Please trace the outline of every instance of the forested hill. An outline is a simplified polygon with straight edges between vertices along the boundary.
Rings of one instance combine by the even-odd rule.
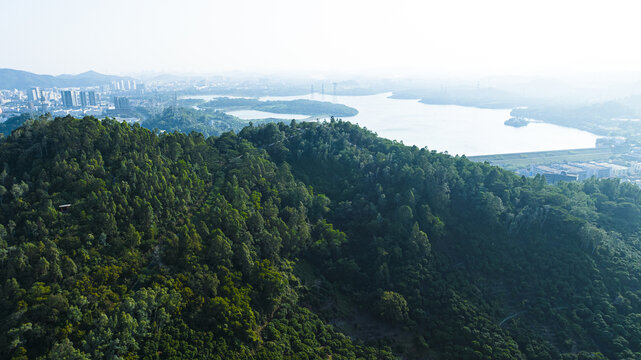
[[[303,99],[270,101],[262,101],[258,99],[248,98],[237,98],[219,97],[198,105],[200,108],[231,110],[254,110],[285,114],[299,114],[313,116],[325,116],[348,117],[358,115],[358,110],[343,104]]]
[[[0,142],[0,351],[4,358],[105,359],[282,359],[393,359],[641,359],[641,245],[639,241],[641,188],[614,179],[547,186],[543,178],[525,179],[495,167],[388,141],[347,122],[272,124],[207,138],[200,134],[159,133],[115,121],[65,118],[30,121]]]

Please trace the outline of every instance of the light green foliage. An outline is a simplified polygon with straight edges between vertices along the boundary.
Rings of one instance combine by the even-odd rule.
[[[385,319],[395,321],[402,321],[408,319],[408,312],[409,310],[406,299],[402,295],[392,291],[386,291],[382,293],[377,305],[379,310],[380,316]]]

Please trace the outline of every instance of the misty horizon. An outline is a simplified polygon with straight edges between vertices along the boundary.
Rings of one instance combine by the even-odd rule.
[[[26,1],[22,2],[6,2],[1,5],[0,25],[7,35],[4,46],[8,50],[0,58],[0,66],[47,74],[73,74],[93,70],[103,73],[126,75],[145,73],[212,74],[233,73],[331,75],[398,77],[425,77],[558,76],[570,74],[611,73],[637,73],[641,71],[641,52],[634,45],[641,26],[634,17],[637,12],[634,4],[617,2],[604,8],[595,2],[541,2],[528,6],[502,1],[477,3],[465,1],[450,2],[446,4],[404,1],[392,4],[356,1],[345,3],[331,1],[320,3],[287,1],[265,2],[245,1],[232,4],[203,1],[181,4],[163,1],[93,3]],[[29,17],[28,27],[21,20]]]

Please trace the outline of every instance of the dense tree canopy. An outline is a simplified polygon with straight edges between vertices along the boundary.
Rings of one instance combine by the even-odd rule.
[[[198,105],[202,108],[233,110],[248,109],[283,114],[299,114],[313,116],[338,116],[343,117],[354,116],[358,114],[358,110],[354,108],[341,104],[329,102],[302,99],[290,100],[277,100],[265,101],[253,98],[241,98],[218,97],[206,102]]]
[[[108,119],[66,117],[28,121],[0,143],[0,353],[15,359],[60,358],[87,359],[153,358],[226,359],[396,358],[471,359],[632,359],[641,357],[641,243],[639,239],[641,188],[611,179],[547,186],[543,178],[526,179],[492,166],[389,141],[348,122],[272,124],[206,137],[200,133],[160,133]]]
[[[184,133],[199,132],[206,136],[219,135],[225,132],[233,130],[237,131],[243,128],[246,124],[244,121],[219,111],[211,110],[196,110],[191,108],[171,106],[166,108],[160,113],[152,115],[145,119],[141,122],[142,126],[152,130],[156,129],[169,132],[179,131]]]

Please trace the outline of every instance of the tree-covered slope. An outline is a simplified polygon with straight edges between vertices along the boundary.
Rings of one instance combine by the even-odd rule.
[[[160,114],[155,114],[141,122],[142,126],[149,129],[157,129],[169,132],[179,131],[184,133],[199,132],[207,136],[217,136],[225,132],[242,129],[247,124],[232,116],[218,111],[201,111],[189,108],[181,107],[167,107]]]
[[[109,120],[66,118],[30,121],[0,143],[0,352],[8,358],[172,358],[339,359],[343,358],[512,359],[633,359],[641,356],[641,300],[639,224],[641,189],[610,180],[548,186],[542,178],[526,179],[491,166],[392,142],[347,122],[272,124],[207,138],[200,134],[159,133]]]
[[[252,98],[238,98],[219,97],[198,105],[202,108],[232,110],[256,110],[274,113],[285,114],[299,114],[313,116],[327,116],[346,117],[358,115],[358,111],[354,108],[341,104],[321,101],[301,99],[291,100],[278,100],[264,101]]]
[[[321,221],[323,209],[313,210],[318,197],[291,176],[286,166],[277,167],[247,142],[231,134],[207,139],[197,133],[157,135],[138,126],[133,127],[110,120],[59,118],[53,121],[37,121],[17,130],[0,145],[1,176],[0,255],[2,283],[0,349],[9,358],[240,358],[326,357],[341,358],[386,356],[387,351],[359,346],[298,304],[298,291],[302,285],[292,271],[294,257],[323,241],[318,235],[341,238],[341,234]],[[72,204],[67,212],[57,211],[61,204]]]
[[[7,136],[15,129],[21,126],[27,121],[32,119],[33,117],[29,114],[24,113],[17,116],[10,117],[5,122],[0,123],[0,130],[1,136]],[[43,116],[43,120],[47,117]]]
[[[382,299],[388,290],[399,294],[407,301],[407,315],[398,314],[417,337],[427,354],[439,354],[446,358],[581,358],[585,357],[636,358],[641,357],[639,316],[641,312],[639,237],[641,188],[614,179],[547,186],[542,178],[526,179],[495,167],[383,140],[357,126],[339,121],[321,125],[307,123],[244,129],[240,135],[258,145],[275,144],[265,147],[277,163],[288,163],[296,177],[330,198],[333,205],[326,219],[347,234],[348,239],[337,258],[320,266],[324,275],[343,293],[356,295],[360,304],[387,303]],[[385,305],[377,311],[388,312]]]

